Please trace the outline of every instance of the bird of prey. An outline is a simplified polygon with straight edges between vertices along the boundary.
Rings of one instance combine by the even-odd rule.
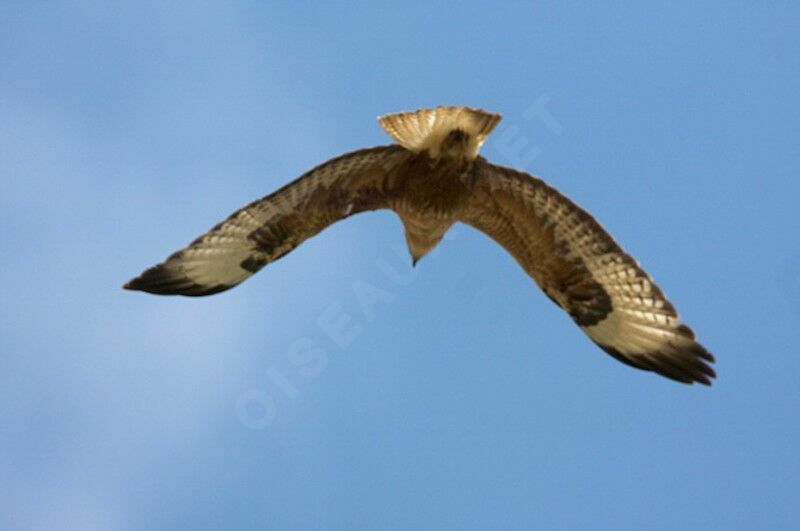
[[[210,295],[232,288],[266,265],[278,259],[335,222],[367,210],[392,209],[403,223],[408,250],[414,263],[435,247],[455,222],[463,222],[487,234],[507,250],[553,302],[566,311],[591,340],[617,360],[637,368],[651,371],[680,382],[710,384],[715,373],[708,363],[715,361],[688,326],[680,323],[675,308],[633,257],[626,253],[590,214],[540,179],[520,171],[490,163],[477,152],[500,119],[500,115],[468,107],[442,106],[436,108],[390,114],[377,118],[396,144],[359,150],[329,160],[271,194],[240,209],[187,246],[125,284],[124,288],[158,294],[197,296]]]

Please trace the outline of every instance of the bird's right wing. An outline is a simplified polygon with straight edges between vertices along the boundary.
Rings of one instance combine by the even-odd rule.
[[[333,159],[315,168],[275,192],[240,209],[185,248],[173,254],[162,263],[150,268],[126,284],[124,288],[158,294],[198,296],[221,292],[235,286],[266,265],[287,254],[305,240],[337,221],[362,211],[388,208],[394,184],[393,173],[410,155],[403,147],[391,145],[352,152]]]
[[[697,341],[691,329],[679,321],[676,310],[638,262],[624,251],[591,215],[536,177],[512,169],[490,164],[480,157],[474,165],[475,186],[469,203],[460,219],[487,234],[508,250],[552,300],[566,311],[588,336],[604,350],[620,361],[638,368],[652,371],[681,382],[709,384],[715,373],[707,363],[715,361],[713,356]]]

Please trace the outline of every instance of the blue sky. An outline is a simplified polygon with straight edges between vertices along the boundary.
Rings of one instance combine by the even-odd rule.
[[[796,3],[524,3],[381,7],[217,2],[111,5],[105,2],[5,3],[0,8],[0,241],[4,284],[0,314],[0,523],[3,529],[642,529],[790,529],[800,523],[800,216],[797,210],[800,118],[800,10]],[[718,360],[714,387],[685,386],[621,365],[594,347],[495,243],[471,228],[457,225],[438,251],[411,270],[398,219],[390,212],[367,213],[335,226],[231,292],[203,299],[153,297],[120,289],[122,283],[185,244],[240,206],[279,187],[319,162],[342,152],[389,141],[374,120],[378,114],[440,104],[468,104],[503,113],[504,120],[482,150],[490,160],[532,171],[587,208],[653,276]],[[324,323],[345,318],[346,335],[331,334]],[[366,307],[358,299],[367,289],[381,301]]]

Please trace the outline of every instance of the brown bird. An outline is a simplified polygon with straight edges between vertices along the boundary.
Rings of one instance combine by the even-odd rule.
[[[474,226],[502,245],[543,290],[597,345],[619,361],[681,382],[710,384],[716,373],[706,362],[714,362],[713,356],[697,342],[691,328],[679,322],[676,310],[635,259],[626,253],[590,214],[541,180],[523,172],[492,164],[477,153],[501,116],[469,107],[438,107],[382,116],[378,122],[398,144],[360,150],[331,159],[271,194],[240,209],[192,243],[126,284],[125,288],[159,294],[199,296],[217,293],[231,288],[335,222],[366,210],[390,209],[396,212],[404,225],[407,244],[414,263],[437,246],[448,229],[458,221]]]

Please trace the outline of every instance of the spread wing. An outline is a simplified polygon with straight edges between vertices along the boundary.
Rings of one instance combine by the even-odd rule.
[[[287,254],[301,243],[336,221],[362,211],[386,208],[392,192],[393,172],[408,156],[408,151],[398,146],[385,146],[352,152],[333,159],[311,170],[296,180],[273,193],[240,209],[185,248],[173,254],[162,263],[150,268],[126,284],[125,288],[159,294],[176,294],[194,296],[208,295],[226,290],[238,284],[267,264]]]
[[[696,339],[690,327],[679,323],[677,311],[635,259],[625,253],[593,217],[543,181],[521,172],[490,164],[479,157],[475,162],[475,190],[460,220],[488,234],[511,253],[524,269],[554,302],[564,309],[589,337],[605,351],[620,361],[638,368],[652,371],[681,382],[709,384],[715,373],[706,363],[715,359]]]

